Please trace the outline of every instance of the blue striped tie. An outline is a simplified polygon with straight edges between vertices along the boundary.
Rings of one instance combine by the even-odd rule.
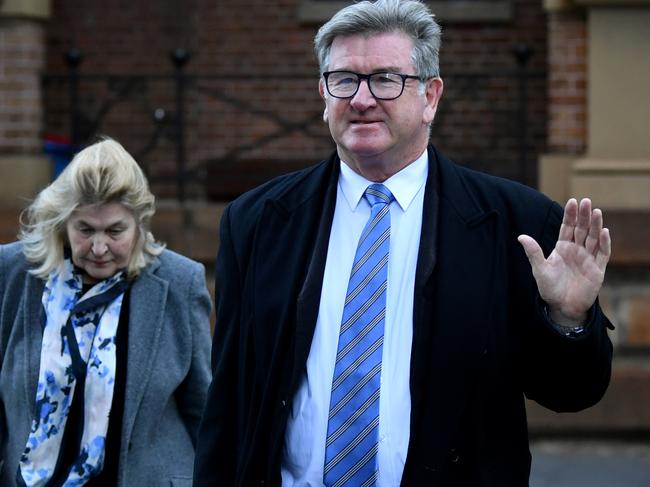
[[[324,473],[324,482],[327,487],[340,487],[344,486],[367,487],[375,485],[378,472],[377,462],[380,380],[386,305],[387,274],[390,234],[390,215],[389,206],[394,197],[387,188],[380,184],[371,184],[364,194],[371,206],[371,215],[361,235],[356,252],[348,286],[339,338],[332,388],[327,434]]]

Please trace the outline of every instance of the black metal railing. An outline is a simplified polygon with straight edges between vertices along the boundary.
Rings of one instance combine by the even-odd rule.
[[[105,133],[108,117],[121,105],[130,104],[132,113],[138,113],[150,127],[138,134],[128,134],[133,140],[131,151],[144,168],[152,182],[166,183],[174,186],[174,196],[182,201],[188,198],[187,185],[204,181],[207,168],[246,159],[249,154],[260,151],[283,139],[298,135],[311,141],[323,158],[322,147],[333,148],[322,122],[322,107],[318,98],[314,107],[306,107],[299,115],[291,104],[266,108],[264,103],[251,102],[236,92],[226,90],[218,84],[229,83],[239,86],[260,81],[285,86],[290,82],[308,83],[311,89],[315,85],[316,73],[236,74],[219,74],[211,75],[186,73],[191,54],[185,49],[176,49],[170,53],[173,70],[170,74],[142,75],[87,74],[79,72],[84,57],[78,49],[71,49],[65,55],[67,74],[43,76],[47,130],[62,131],[67,126],[72,146],[79,149],[98,134]],[[491,107],[489,99],[483,100],[496,128],[490,131],[492,140],[475,148],[475,154],[464,154],[463,149],[467,144],[461,141],[455,151],[452,137],[469,140],[471,135],[459,135],[453,127],[454,101],[440,108],[435,124],[434,139],[445,151],[470,160],[470,165],[484,167],[502,140],[516,140],[516,148],[510,147],[507,157],[514,161],[514,165],[504,175],[528,184],[532,183],[530,164],[544,136],[530,140],[529,85],[546,77],[544,72],[530,69],[531,48],[518,45],[513,51],[513,69],[494,72],[444,72],[447,87],[460,87],[455,98],[466,97],[470,100],[488,96],[483,93],[493,79],[505,80],[508,100],[502,107]],[[208,103],[217,103],[237,113],[237,117],[254,117],[268,123],[270,128],[264,133],[229,142],[227,147],[220,147],[217,155],[207,157],[194,155],[201,152],[196,147],[208,141],[193,142],[188,152],[188,117]],[[173,165],[173,170],[159,171],[147,158],[164,142],[174,150],[164,151],[165,157],[172,153],[168,166]],[[59,88],[67,84],[67,100],[61,100]],[[536,119],[537,133],[545,133],[544,122]],[[283,112],[293,110],[291,117]],[[229,164],[230,170],[236,170],[236,166]]]

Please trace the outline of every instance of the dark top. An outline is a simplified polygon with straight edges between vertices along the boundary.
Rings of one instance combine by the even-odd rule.
[[[114,487],[117,483],[117,479],[124,407],[128,342],[128,323],[130,296],[130,287],[125,292],[121,308],[116,338],[116,372],[113,398],[108,427],[105,451],[104,465],[102,471],[95,477],[85,484],[86,487]],[[62,486],[74,461],[79,454],[80,445],[83,431],[84,415],[84,397],[85,375],[78,381],[68,417],[55,473],[48,483],[46,487],[57,487]],[[91,286],[84,286],[83,290],[84,294]]]
[[[558,332],[545,316],[528,260],[516,237],[524,232],[537,240],[547,255],[554,247],[562,220],[562,207],[530,188],[453,164],[430,145],[419,250],[413,293],[413,332],[410,365],[411,414],[403,423],[411,432],[401,485],[448,487],[520,487],[529,485],[530,460],[526,420],[525,396],[558,412],[580,410],[596,403],[604,393],[610,378],[612,346],[606,334],[609,322],[596,303],[590,329],[575,339]],[[292,411],[292,399],[303,380],[317,320],[341,163],[335,154],[318,166],[277,178],[235,200],[222,212],[215,306],[217,314],[213,346],[213,380],[204,410],[196,452],[194,487],[280,485],[286,426]]]

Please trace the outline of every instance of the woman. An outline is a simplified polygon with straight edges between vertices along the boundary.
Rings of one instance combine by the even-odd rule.
[[[209,359],[210,340],[209,317],[211,306],[202,266],[157,244],[148,229],[155,202],[141,169],[121,145],[112,140],[104,140],[82,150],[56,180],[43,190],[23,214],[19,242],[0,246],[0,454],[2,486],[139,486],[190,485],[197,429],[210,378]]]

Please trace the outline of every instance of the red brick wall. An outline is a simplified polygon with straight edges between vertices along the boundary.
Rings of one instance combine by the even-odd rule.
[[[566,154],[583,154],[586,148],[586,130],[587,46],[585,13],[577,11],[554,13],[549,15],[549,122],[548,137],[549,151]]]
[[[197,167],[209,161],[215,165],[235,158],[269,162],[291,159],[298,164],[310,164],[324,157],[333,148],[327,129],[320,119],[322,105],[317,93],[317,69],[312,52],[312,40],[318,26],[298,20],[299,0],[204,0],[145,2],[84,2],[80,0],[53,0],[53,17],[48,30],[48,72],[65,73],[61,52],[73,45],[85,52],[80,73],[148,74],[173,72],[168,53],[176,46],[186,47],[193,54],[185,69],[188,74],[240,75],[238,79],[199,78],[189,91],[185,116],[188,166]],[[511,177],[519,177],[517,133],[520,125],[515,109],[517,86],[513,79],[505,77],[469,82],[451,75],[472,72],[490,72],[501,76],[516,68],[511,51],[514,44],[525,43],[533,47],[532,68],[544,71],[546,64],[546,18],[539,0],[513,0],[514,19],[498,23],[443,23],[442,73],[447,83],[432,141],[460,162]],[[129,150],[138,154],[152,135],[151,113],[158,107],[174,112],[172,82],[160,79],[144,90],[133,93],[128,102],[117,104],[108,113],[100,130],[123,141]],[[535,174],[536,155],[546,148],[546,81],[543,76],[532,81],[528,91],[528,175]],[[68,132],[66,86],[53,80],[46,85],[47,105],[46,126],[50,132]],[[175,153],[172,127],[168,125],[161,143],[141,160],[154,174],[173,174]],[[84,81],[82,101],[86,113],[101,114],[106,96],[115,96],[117,87]],[[158,193],[173,194],[173,186],[157,186]],[[291,75],[293,79],[259,78],[262,74],[274,76]],[[250,149],[262,139],[263,145]]]
[[[42,108],[39,85],[44,63],[43,25],[32,21],[0,19],[0,154],[27,154],[41,152],[41,136]]]

